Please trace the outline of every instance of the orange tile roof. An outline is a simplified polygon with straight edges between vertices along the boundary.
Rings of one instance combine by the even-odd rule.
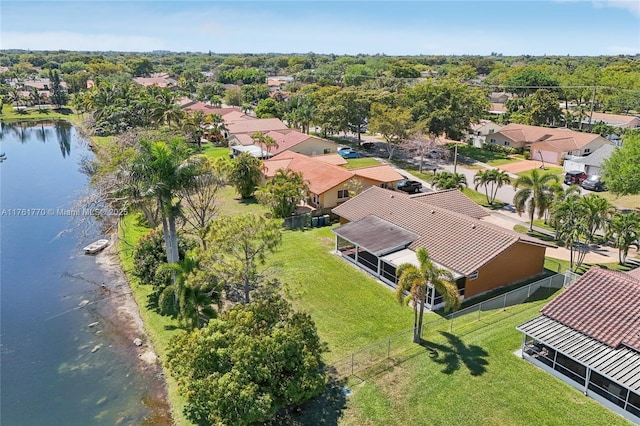
[[[572,130],[561,128],[549,128],[519,124],[515,123],[511,123],[494,133],[503,135],[516,142],[524,142],[527,144],[533,144],[543,142],[543,141],[550,144],[543,146],[557,152],[567,152],[572,150],[579,149],[601,136],[597,134],[578,132]],[[559,150],[564,148],[571,148],[569,149]],[[543,147],[541,144],[537,147]]]
[[[336,153],[332,153],[328,154],[325,154],[313,156],[314,159],[330,164],[341,166],[349,163],[348,162],[348,161],[343,158],[343,157]]]
[[[265,136],[269,136],[275,140],[278,146],[271,149],[271,151],[275,156],[279,153],[287,150],[304,141],[308,140],[311,136],[294,130],[289,132],[285,134],[275,131],[271,131],[265,134]]]
[[[354,169],[350,169],[356,176],[360,176],[364,178],[382,183],[389,182],[393,182],[398,181],[405,178],[393,168],[386,164],[381,164],[373,166]]]
[[[414,250],[420,247],[425,247],[436,262],[456,272],[467,275],[477,270],[513,245],[519,243],[531,244],[546,247],[553,247],[543,242],[481,221],[472,217],[451,211],[432,204],[422,202],[395,191],[386,190],[378,187],[371,187],[332,210],[336,214],[350,221],[358,221],[368,216],[373,215],[421,236],[408,247]]]
[[[255,117],[250,116],[246,114],[240,110],[235,108],[231,111],[227,111],[224,113],[220,113],[223,117],[224,120],[227,124],[232,122],[246,120],[255,120]]]
[[[312,157],[310,157],[290,151],[284,151],[271,159],[263,161],[263,165],[267,167],[267,173],[274,173],[281,168],[285,168],[297,172],[301,172],[305,180],[308,181],[310,191],[315,194],[322,194],[331,189],[351,179],[355,175],[344,168],[316,160]],[[287,164],[282,160],[289,160]]]
[[[636,277],[636,273],[631,274],[592,267],[585,274],[548,304],[541,310],[542,314],[578,331],[607,345],[614,348],[624,345],[634,349],[640,352],[640,280]]]

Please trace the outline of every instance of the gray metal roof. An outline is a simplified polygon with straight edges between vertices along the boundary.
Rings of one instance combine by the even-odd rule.
[[[574,162],[578,163],[582,163],[586,165],[591,166],[601,167],[603,162],[610,157],[612,153],[616,147],[615,145],[603,145],[588,156],[568,156],[567,159]]]
[[[552,348],[587,366],[593,370],[636,392],[640,391],[640,353],[623,346],[619,349],[615,349],[558,322],[544,315],[541,315],[515,328],[516,329]]]
[[[372,215],[355,222],[351,222],[334,229],[333,232],[345,239],[363,248],[377,256],[380,256],[404,247],[420,237],[419,235]]]

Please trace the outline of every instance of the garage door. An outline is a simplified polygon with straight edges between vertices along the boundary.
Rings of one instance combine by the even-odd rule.
[[[531,159],[546,162],[544,163],[558,164],[558,160],[559,154],[555,152],[549,151],[545,151],[533,150]]]

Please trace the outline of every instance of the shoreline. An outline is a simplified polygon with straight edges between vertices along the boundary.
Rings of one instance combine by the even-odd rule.
[[[143,375],[152,380],[156,389],[150,390],[149,395],[144,402],[150,411],[150,417],[155,425],[165,424],[170,425],[174,424],[168,396],[168,389],[162,365],[151,340],[145,328],[144,322],[141,316],[139,307],[134,297],[128,280],[122,268],[117,250],[117,239],[112,238],[109,246],[95,257],[96,264],[110,279],[104,283],[104,291],[114,293],[120,297],[108,297],[107,316],[113,320],[116,329],[113,334],[120,349],[130,354],[138,360],[137,367]],[[139,338],[141,342],[139,346],[133,341]]]

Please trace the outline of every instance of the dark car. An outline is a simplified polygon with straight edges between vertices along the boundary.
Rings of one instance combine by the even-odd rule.
[[[581,171],[570,171],[565,174],[564,181],[564,183],[568,185],[579,184],[580,184],[587,178],[587,174],[585,172]]]
[[[422,184],[419,182],[412,180],[405,179],[403,180],[398,181],[397,188],[402,191],[409,193],[416,193],[420,192],[422,188]]]
[[[581,184],[582,188],[589,190],[596,191],[606,191],[606,186],[599,175],[589,175]]]

